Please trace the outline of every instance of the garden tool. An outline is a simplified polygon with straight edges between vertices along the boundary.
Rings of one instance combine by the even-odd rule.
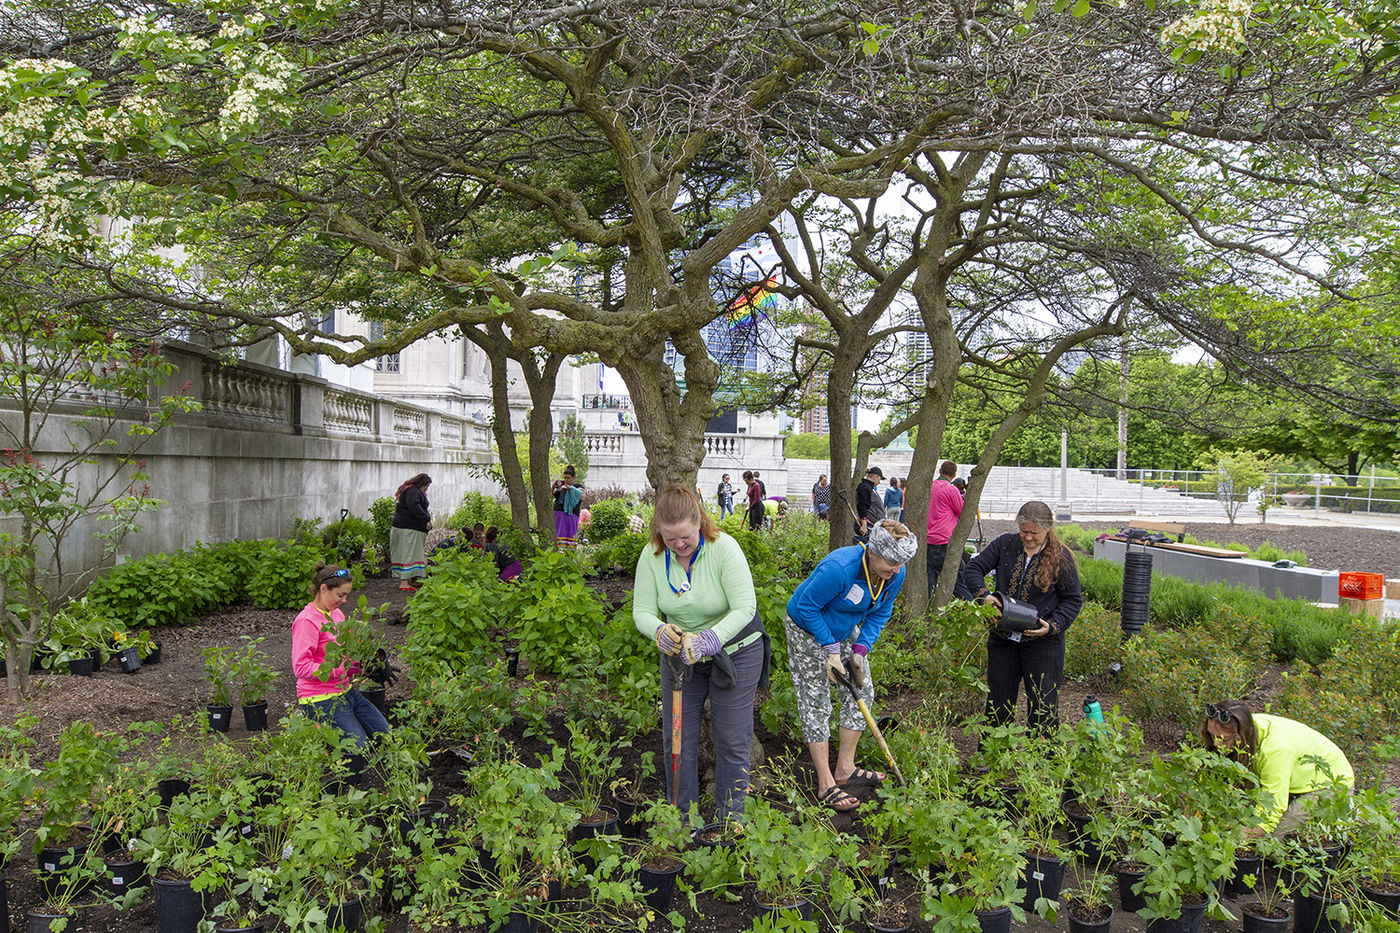
[[[672,656],[667,658],[672,676],[672,700],[671,723],[672,727],[671,744],[671,772],[670,779],[671,791],[670,800],[673,805],[679,806],[679,764],[682,736],[682,690],[692,671],[679,657]]]
[[[340,539],[340,534],[343,528],[343,523],[350,513],[350,508],[342,508],[340,511],[340,520],[337,528],[336,541],[338,547]]]
[[[908,786],[886,742],[869,709],[848,674],[835,674],[837,682],[843,685],[850,693],[878,744],[889,766],[901,786]]]

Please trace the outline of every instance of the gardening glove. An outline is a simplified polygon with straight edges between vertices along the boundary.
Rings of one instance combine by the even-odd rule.
[[[830,683],[835,684],[839,682],[838,678],[845,678],[848,674],[847,667],[840,657],[840,644],[831,644],[825,646],[827,653],[825,667],[825,672]]]
[[[868,650],[865,646],[857,644],[852,647],[852,658],[850,664],[851,679],[857,690],[862,689],[866,679],[866,671],[868,663],[866,655]]]
[[[658,648],[663,654],[670,656],[676,656],[680,653],[683,633],[675,624],[667,622],[662,624],[655,634],[655,641]]]
[[[387,649],[381,648],[377,654],[375,663],[368,675],[371,680],[382,685],[387,685],[394,682],[399,669],[393,666],[389,661]]]
[[[702,660],[718,654],[722,647],[718,637],[712,629],[696,633],[684,633],[681,638],[682,652],[682,657],[687,665],[692,665]]]

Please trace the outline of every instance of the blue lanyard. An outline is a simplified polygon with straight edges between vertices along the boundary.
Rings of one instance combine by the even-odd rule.
[[[668,585],[677,596],[688,592],[691,587],[691,570],[703,547],[704,539],[702,533],[697,547],[686,570],[686,582],[678,589],[672,584],[670,578],[671,551],[668,546],[665,551],[665,572]]]

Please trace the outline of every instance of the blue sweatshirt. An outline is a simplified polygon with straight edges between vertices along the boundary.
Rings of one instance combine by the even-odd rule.
[[[860,635],[855,644],[869,651],[891,616],[893,605],[906,576],[906,570],[903,566],[879,591],[879,599],[872,603],[870,588],[862,564],[864,548],[858,545],[838,549],[827,555],[797,588],[787,604],[787,614],[797,626],[812,635],[819,645],[843,642],[860,626]],[[879,588],[878,578],[872,576],[870,582]]]

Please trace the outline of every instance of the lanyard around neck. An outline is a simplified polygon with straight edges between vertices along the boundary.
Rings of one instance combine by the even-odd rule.
[[[699,543],[686,568],[686,580],[679,589],[672,584],[670,578],[671,550],[668,546],[665,551],[665,572],[668,585],[677,596],[689,591],[691,587],[691,570],[703,547],[704,539],[703,534],[699,538]]]
[[[871,593],[872,606],[878,600],[886,581],[881,578],[879,587],[877,588],[872,584],[867,561],[868,554],[863,545],[862,565],[868,589]]]

